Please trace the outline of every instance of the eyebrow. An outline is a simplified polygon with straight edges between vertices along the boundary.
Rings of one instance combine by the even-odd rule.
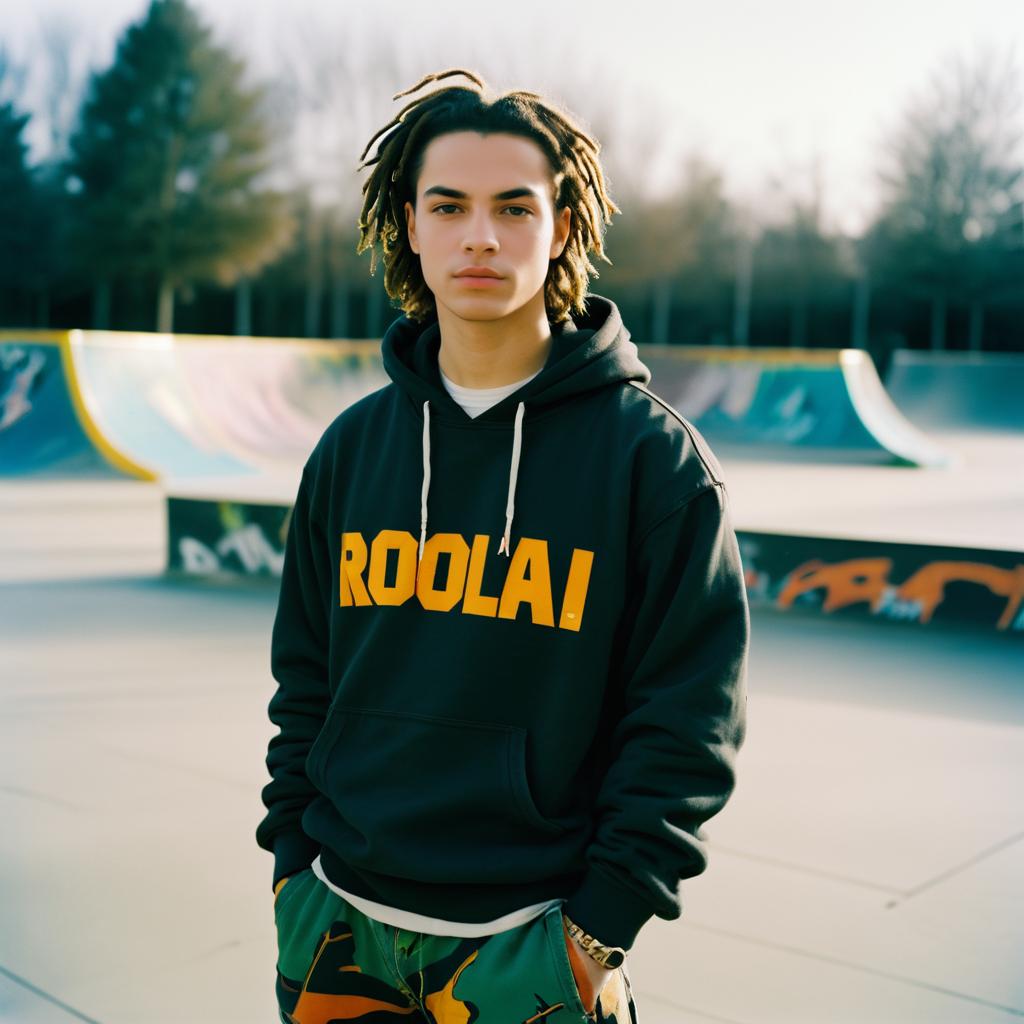
[[[498,201],[522,197],[532,198],[540,200],[541,196],[533,189],[525,187],[519,187],[495,194],[492,198]],[[434,186],[424,191],[423,198],[433,195],[438,195],[451,198],[464,199],[469,198],[468,194],[462,191],[442,186]]]

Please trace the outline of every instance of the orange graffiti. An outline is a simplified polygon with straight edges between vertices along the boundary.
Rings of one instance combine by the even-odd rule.
[[[899,599],[920,602],[922,622],[929,622],[934,611],[943,599],[947,583],[964,581],[986,586],[990,591],[1007,599],[1007,604],[997,623],[998,629],[1006,629],[1012,621],[1024,597],[1024,565],[1019,565],[1012,569],[1004,569],[980,563],[948,561],[931,562],[920,569],[899,588],[897,595]]]
[[[801,594],[824,588],[826,594],[822,610],[829,612],[857,603],[866,602],[873,605],[882,594],[887,583],[892,561],[886,558],[864,558],[828,565],[820,560],[812,560],[794,569],[778,597],[778,606],[788,609]]]
[[[896,589],[895,600],[916,604],[920,609],[920,621],[927,624],[945,597],[946,587],[953,582],[968,582],[987,587],[990,592],[1006,599],[1007,603],[996,625],[1000,630],[1009,628],[1024,600],[1024,563],[1012,569],[1003,569],[989,564],[963,561],[937,561],[925,564]],[[828,612],[866,601],[875,612],[888,584],[893,560],[886,558],[863,558],[828,564],[820,560],[810,560],[793,570],[777,598],[778,607],[789,608],[803,594],[821,589],[826,591],[822,609]]]

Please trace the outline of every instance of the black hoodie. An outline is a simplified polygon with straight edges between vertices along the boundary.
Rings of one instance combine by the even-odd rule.
[[[448,395],[439,376],[439,326],[398,318],[383,336],[383,363],[393,382],[346,408],[326,430],[304,467],[288,530],[279,603],[271,640],[271,670],[278,683],[268,714],[281,731],[270,741],[258,844],[275,855],[274,883],[320,858],[326,877],[347,892],[412,912],[454,921],[485,922],[544,899],[565,898],[564,912],[602,943],[629,948],[649,917],[679,918],[678,882],[707,866],[702,823],[722,809],[735,785],[735,758],[744,738],[749,617],[742,568],[718,462],[694,427],[645,387],[651,378],[612,301],[589,294],[584,317],[554,325],[546,367],[518,390],[473,419]]]

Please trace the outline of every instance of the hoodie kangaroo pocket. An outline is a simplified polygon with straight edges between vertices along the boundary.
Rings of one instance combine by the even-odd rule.
[[[524,867],[538,843],[565,831],[565,827],[544,817],[533,800],[526,772],[526,729],[516,726],[465,721],[417,714],[334,706],[310,752],[306,771],[333,807],[327,844],[349,865],[396,876],[443,882],[524,881]]]

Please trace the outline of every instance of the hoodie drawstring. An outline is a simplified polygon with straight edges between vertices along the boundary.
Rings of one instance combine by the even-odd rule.
[[[498,552],[510,557],[510,535],[514,512],[514,498],[522,446],[522,423],[525,412],[525,403],[521,401],[518,405],[514,427],[513,446],[507,499],[505,528]],[[423,403],[423,481],[421,495],[421,532],[417,567],[422,558],[426,538],[428,509],[427,502],[430,478],[430,441],[429,418],[429,399]]]
[[[518,405],[514,429],[513,446],[506,511],[506,520],[503,538],[498,550],[499,555],[503,549],[506,556],[510,558],[510,533],[514,510],[514,493],[517,480],[522,440],[522,432],[521,425],[525,410],[525,403],[521,401]]]
[[[424,414],[422,443],[423,453],[423,479],[421,495],[421,532],[417,565],[422,558],[427,528],[427,500],[430,478],[430,442],[429,419],[429,401],[426,400],[423,407]]]

